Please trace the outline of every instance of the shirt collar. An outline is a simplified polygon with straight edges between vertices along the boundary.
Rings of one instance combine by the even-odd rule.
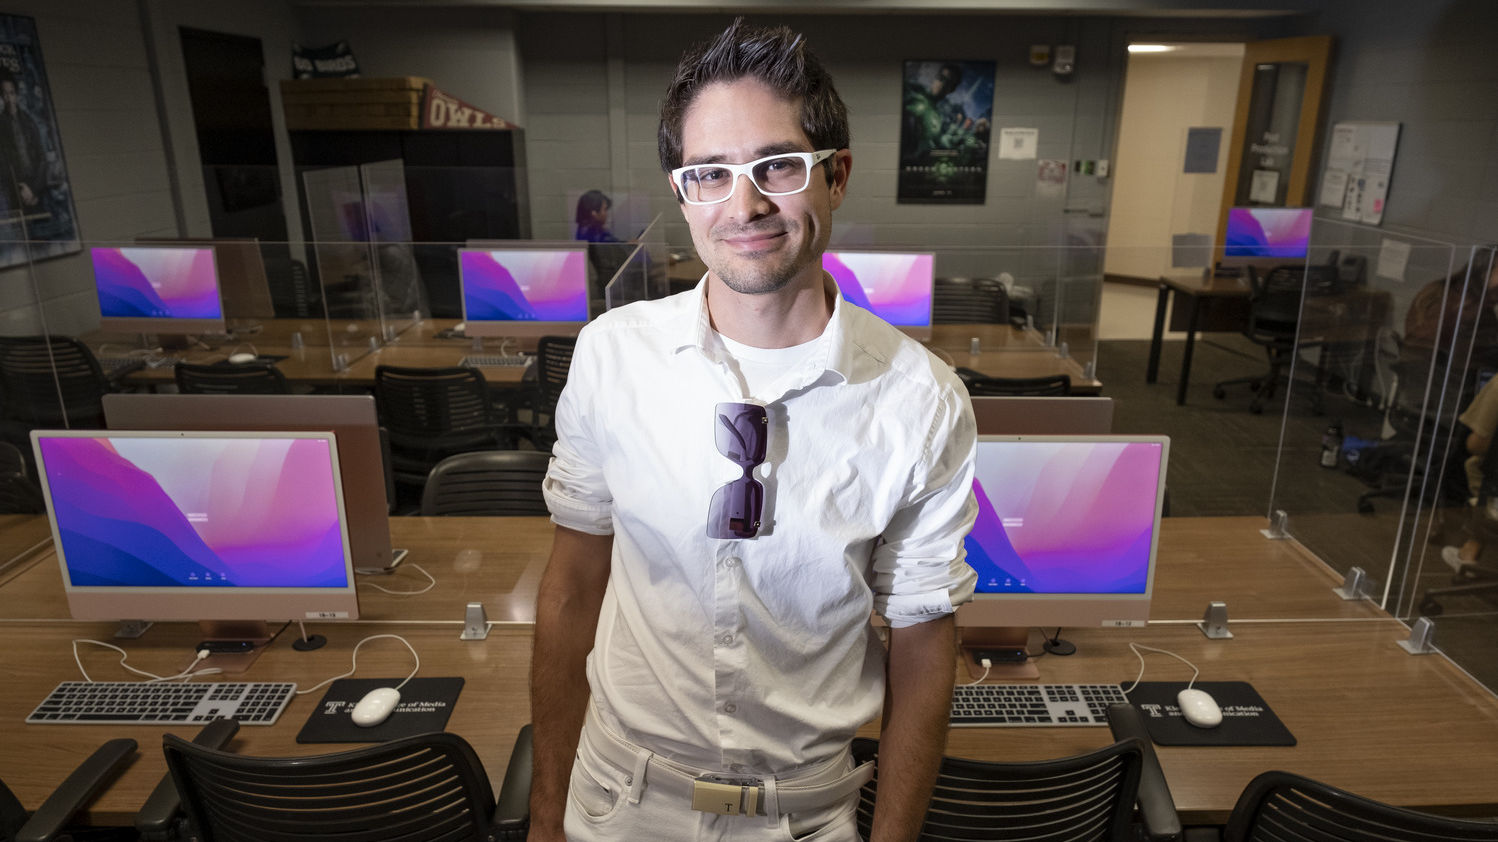
[[[833,297],[833,312],[821,338],[820,351],[807,361],[805,384],[809,384],[819,378],[822,372],[830,371],[847,381],[851,375],[854,355],[859,350],[850,337],[855,336],[854,314],[830,275],[823,271],[824,283],[831,286]],[[677,353],[694,348],[707,359],[715,362],[720,361],[720,344],[712,340],[712,329],[706,301],[708,278],[706,272],[695,288],[683,296],[682,308],[674,320],[673,328],[684,340],[673,349]]]

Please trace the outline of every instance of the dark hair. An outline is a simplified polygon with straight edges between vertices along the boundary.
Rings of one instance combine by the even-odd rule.
[[[658,153],[662,169],[668,172],[682,165],[682,127],[686,112],[704,87],[719,82],[727,83],[747,77],[757,79],[788,100],[800,100],[801,126],[815,149],[846,149],[850,141],[846,107],[834,88],[831,76],[805,44],[802,36],[785,27],[747,27],[739,17],[727,29],[709,41],[694,46],[683,55],[663,101],[658,136]],[[832,159],[826,161],[829,184],[832,177]]]
[[[577,203],[575,214],[575,223],[580,226],[593,224],[592,213],[611,207],[611,200],[601,191],[595,189],[588,191],[581,195]]]

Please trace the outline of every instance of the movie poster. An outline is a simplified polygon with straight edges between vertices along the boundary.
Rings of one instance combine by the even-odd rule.
[[[949,204],[982,204],[985,200],[996,63],[989,61],[906,61],[904,65],[900,159],[897,199],[898,203]]]
[[[34,260],[76,252],[81,249],[73,202],[34,20],[28,17],[0,14],[0,269],[22,263],[28,259],[26,241],[31,241],[30,258]]]

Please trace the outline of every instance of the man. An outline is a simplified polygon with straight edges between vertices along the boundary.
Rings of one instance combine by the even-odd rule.
[[[46,154],[36,122],[21,106],[21,96],[16,78],[8,71],[0,70],[0,157],[12,206],[27,213],[36,213],[45,193],[47,168]]]
[[[609,312],[582,331],[556,415],[558,439],[545,490],[558,530],[539,594],[531,681],[535,747],[530,839],[605,840],[800,839],[852,842],[857,791],[873,770],[853,767],[847,748],[854,731],[883,707],[879,795],[872,840],[915,839],[944,746],[954,667],[953,607],[971,596],[974,579],[961,546],[976,514],[972,485],[975,428],[970,405],[956,377],[925,350],[865,311],[847,304],[820,266],[833,212],[845,196],[851,167],[846,112],[827,74],[794,32],[735,25],[684,56],[662,106],[660,157],[708,274],[694,291]],[[868,618],[872,609],[889,622],[887,654]]]

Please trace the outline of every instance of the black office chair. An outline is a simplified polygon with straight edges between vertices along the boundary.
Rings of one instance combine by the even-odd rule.
[[[1475,393],[1471,383],[1472,373],[1452,364],[1449,352],[1406,348],[1402,345],[1397,359],[1390,365],[1395,378],[1384,420],[1394,433],[1361,453],[1354,473],[1372,488],[1359,496],[1356,509],[1363,514],[1374,513],[1374,500],[1381,498],[1402,500],[1412,491],[1422,495],[1421,504],[1462,505],[1468,495],[1462,463],[1466,457],[1464,433],[1453,437],[1459,412]],[[1449,463],[1429,459],[1429,454],[1449,454]],[[1427,468],[1443,479],[1426,483]]]
[[[125,768],[135,755],[137,744],[134,739],[121,738],[107,741],[81,764],[43,803],[34,813],[28,814],[10,789],[0,782],[0,842],[46,842],[57,839],[122,839],[133,838],[133,833],[126,831],[103,831],[95,835],[78,835],[64,832],[70,822]]]
[[[988,278],[936,278],[934,282],[932,307],[934,324],[1008,324],[1010,320],[1010,305],[1007,292],[999,280]]]
[[[464,453],[448,457],[434,467],[423,490],[420,513],[424,516],[464,516],[547,515],[549,511],[542,494],[542,484],[550,462],[550,454],[536,451],[507,450]]]
[[[180,392],[186,394],[252,394],[263,395],[290,394],[289,384],[282,372],[272,363],[258,362],[235,364],[221,362],[207,365],[179,363],[174,369],[176,383]]]
[[[1254,395],[1248,409],[1255,414],[1262,413],[1266,402],[1272,399],[1281,384],[1289,385],[1289,371],[1298,351],[1320,344],[1298,341],[1302,295],[1307,282],[1306,266],[1280,266],[1262,275],[1250,268],[1248,273],[1251,281],[1250,312],[1243,334],[1248,340],[1265,348],[1269,369],[1263,374],[1220,381],[1213,386],[1212,395],[1219,400],[1225,399],[1228,386],[1247,384]],[[1316,388],[1310,390],[1314,412],[1321,413],[1321,399],[1318,376]]]
[[[1475,504],[1469,506],[1463,503],[1462,509],[1473,529],[1473,537],[1482,544],[1489,556],[1498,551],[1498,522],[1489,515],[1489,505],[1498,494],[1498,446],[1490,446],[1483,456],[1480,465],[1482,477]],[[1474,563],[1463,566],[1453,573],[1451,586],[1428,588],[1424,593],[1418,607],[1421,614],[1428,616],[1437,616],[1444,613],[1443,599],[1453,596],[1466,596],[1498,592],[1498,568],[1488,564]],[[1452,446],[1459,449],[1463,457],[1466,452],[1462,445],[1468,429],[1463,425]],[[1465,485],[1465,471],[1459,461],[1454,460],[1447,470],[1460,477]]]
[[[183,810],[180,796],[169,771],[158,784],[136,815],[135,826],[140,842],[173,842],[192,838],[192,830]],[[222,749],[237,732],[240,723],[232,719],[220,718],[211,721],[201,729],[193,739],[194,744],[214,749]]]
[[[414,485],[423,484],[437,462],[455,453],[493,449],[512,449],[519,426],[512,420],[505,405],[495,405],[485,378],[479,370],[461,367],[439,368],[411,368],[379,365],[375,371],[375,397],[381,425],[388,430],[396,481]]]
[[[921,832],[920,840],[973,839],[1020,839],[1042,842],[1105,840],[1120,842],[1134,838],[1133,818],[1143,759],[1140,741],[1130,737],[1088,754],[1048,761],[1013,763],[995,763],[945,757]],[[877,775],[861,789],[857,812],[858,829],[866,839],[870,833],[879,779]],[[853,757],[858,764],[878,757],[878,741],[859,737],[853,741]]]
[[[1071,379],[1069,375],[1063,374],[1029,378],[992,377],[968,368],[958,368],[957,373],[972,397],[1007,396],[1069,396],[1071,392]]]
[[[538,342],[535,369],[537,379],[536,396],[532,410],[532,419],[530,437],[538,450],[549,452],[556,440],[554,415],[559,397],[566,383],[576,343],[576,337],[544,336]]]
[[[13,422],[31,428],[100,428],[104,426],[101,398],[112,389],[94,355],[86,345],[77,339],[61,336],[0,337],[0,397],[5,417]]]
[[[244,756],[195,745],[168,733],[163,739],[167,763],[191,826],[204,842],[247,842],[342,839],[347,840],[404,840],[408,842],[483,842],[525,839],[525,813],[499,812],[517,809],[513,799],[496,802],[485,768],[469,744],[457,735],[437,731],[337,753],[285,758]],[[525,764],[528,790],[530,752],[516,749],[510,765]]]
[[[42,493],[38,484],[31,479],[27,461],[18,447],[8,442],[0,441],[0,514],[42,514],[45,510]]]
[[[1271,770],[1255,777],[1248,785],[1231,812],[1223,833],[1224,842],[1399,842],[1452,842],[1456,840],[1498,842],[1498,822],[1455,819],[1390,806],[1292,773]]]

